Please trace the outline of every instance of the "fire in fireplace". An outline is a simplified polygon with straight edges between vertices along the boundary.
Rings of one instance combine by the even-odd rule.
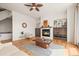
[[[43,29],[42,32],[42,36],[45,36],[50,37],[50,29]]]
[[[41,28],[41,38],[43,38],[52,39],[53,37],[53,28]]]

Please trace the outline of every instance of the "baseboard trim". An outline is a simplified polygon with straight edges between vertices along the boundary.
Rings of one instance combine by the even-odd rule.
[[[12,39],[8,39],[6,40],[1,40],[0,42],[3,43],[7,43],[12,41]]]

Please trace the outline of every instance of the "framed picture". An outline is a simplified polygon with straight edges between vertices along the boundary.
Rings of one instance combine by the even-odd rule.
[[[60,19],[56,19],[58,20],[54,20],[54,26],[57,27],[62,27],[63,23],[64,22]]]
[[[54,25],[58,24],[57,23],[57,20],[54,20]]]
[[[24,28],[28,27],[27,26],[27,25],[24,21],[22,24],[23,29]]]

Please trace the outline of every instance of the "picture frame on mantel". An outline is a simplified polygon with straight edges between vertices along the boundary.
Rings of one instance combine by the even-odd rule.
[[[46,27],[47,29],[48,25],[48,20],[44,20],[43,23],[43,27]]]
[[[65,17],[64,19],[58,19],[54,20],[54,27],[62,27],[66,21]]]

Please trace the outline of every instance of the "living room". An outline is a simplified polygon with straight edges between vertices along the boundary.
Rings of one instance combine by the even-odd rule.
[[[3,53],[2,49],[1,49],[2,53],[0,53],[0,55],[12,55],[16,54],[19,55],[23,55],[40,56],[50,56],[57,55],[55,56],[66,55],[79,55],[79,51],[78,48],[79,48],[78,46],[79,42],[78,38],[79,38],[77,35],[78,35],[78,24],[77,26],[78,18],[77,20],[78,12],[78,4],[74,3],[2,3],[1,2],[0,7],[8,10],[11,11],[12,19],[12,41],[2,44],[1,42],[1,47],[3,46],[5,51],[6,51],[6,54]],[[8,48],[10,45],[8,43],[9,43],[16,47],[17,48],[12,50],[18,50],[16,49],[20,50],[19,52],[15,54],[16,53],[12,52],[14,54],[7,54],[7,49],[6,47],[5,49],[5,45],[7,48],[7,43],[9,45]],[[40,6],[42,7],[37,7],[37,5]]]

